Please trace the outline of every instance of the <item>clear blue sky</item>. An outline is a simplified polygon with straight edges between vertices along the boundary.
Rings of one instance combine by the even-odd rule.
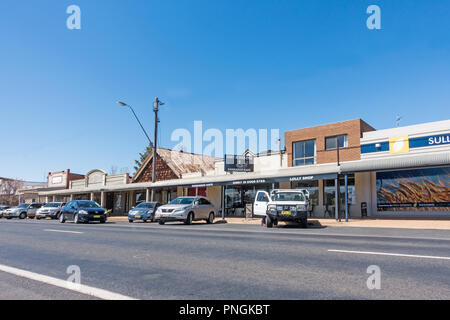
[[[65,0],[41,1],[1,0],[0,5],[0,33],[1,37],[0,64],[0,176],[43,181],[47,172],[68,169],[81,174],[95,168],[128,167],[132,174],[133,161],[148,143],[130,112],[114,103],[120,99],[132,104],[151,136],[153,124],[152,102],[156,95],[166,102],[161,113],[161,145],[173,148],[170,135],[175,128],[193,129],[193,120],[202,120],[205,128],[231,129],[278,128],[282,131],[361,117],[377,129],[394,127],[396,114],[404,115],[403,125],[449,119],[450,93],[450,2],[446,0],[397,0],[393,1],[363,0],[163,0],[157,1]],[[366,28],[366,8],[371,4],[380,5],[382,12],[382,30],[372,31]],[[66,8],[72,4],[80,5],[82,12],[82,29],[73,31],[66,29]]]

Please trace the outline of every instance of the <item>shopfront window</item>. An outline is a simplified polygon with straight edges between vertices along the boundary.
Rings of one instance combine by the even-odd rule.
[[[297,142],[293,143],[293,166],[312,165],[316,163],[316,140],[308,140],[306,141]]]
[[[384,172],[377,172],[377,202],[378,210],[383,211],[416,211],[421,212],[426,211],[430,212],[437,211],[444,211],[450,213],[450,167],[419,169]]]
[[[324,180],[324,205],[335,206],[335,180]],[[352,205],[356,204],[355,191],[355,180],[354,175],[349,175],[347,184],[348,188],[348,205]],[[345,202],[345,178],[341,177],[339,181],[340,187],[339,186],[340,191],[339,198],[341,207],[343,207]]]
[[[136,196],[135,201],[136,204],[139,204],[146,201],[146,193],[145,191],[143,192],[136,192]]]
[[[292,184],[292,188],[295,189],[304,189],[308,191],[309,193],[310,204],[314,205],[318,205],[319,203],[319,183],[317,179],[316,181],[298,182],[293,182]]]
[[[241,192],[241,188],[239,187],[227,187],[225,190],[225,204],[226,208],[232,208],[241,207],[242,205]]]
[[[244,210],[246,206],[253,203],[255,199],[257,192],[263,190],[269,192],[272,188],[272,184],[257,184],[259,185],[237,186],[227,186],[225,189],[225,207],[228,209],[227,212],[228,215],[240,215],[244,214]],[[273,188],[278,188],[280,183],[275,183]]]

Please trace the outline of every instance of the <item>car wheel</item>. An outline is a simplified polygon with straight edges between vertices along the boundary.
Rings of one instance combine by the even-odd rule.
[[[192,224],[193,218],[193,214],[194,213],[190,212],[187,217],[184,223],[187,225],[188,225]]]
[[[274,220],[273,223],[274,226],[277,226],[278,224],[278,220]]]
[[[133,220],[129,219],[129,223],[133,223]]]
[[[22,220],[26,218],[26,214],[25,213],[21,213],[19,216],[20,219]]]
[[[212,211],[209,215],[209,217],[207,221],[208,224],[212,224],[214,221],[214,214]]]
[[[60,223],[65,223],[64,215],[60,214],[59,219],[58,219]]]
[[[102,224],[105,224],[106,223],[106,219],[104,219],[100,220],[101,225]]]
[[[267,216],[266,219],[266,227],[268,228],[272,228],[273,226],[273,222],[271,218],[269,217],[271,216]]]
[[[165,223],[165,221],[164,220],[160,220],[157,222],[161,225],[164,225]]]
[[[75,224],[79,224],[79,217],[77,213],[74,217],[74,222]]]
[[[147,220],[145,219],[143,219],[143,223],[147,223]]]

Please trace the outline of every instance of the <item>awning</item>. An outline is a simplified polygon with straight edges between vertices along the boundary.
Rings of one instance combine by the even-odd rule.
[[[141,190],[149,188],[159,189],[182,186],[186,188],[191,187],[244,185],[249,185],[287,181],[308,181],[322,179],[336,179],[339,170],[336,164],[326,164],[321,165],[298,167],[292,167],[261,172],[243,173],[239,173],[220,175],[203,176],[171,180],[159,181],[153,183],[149,182],[125,184],[110,186],[100,186],[96,188],[67,189],[50,192],[43,191],[38,194],[42,196],[55,195],[59,195],[82,194],[94,192],[117,192],[124,191]]]
[[[441,153],[436,153],[430,154],[426,153],[414,155],[400,156],[393,156],[386,158],[378,158],[341,163],[341,173],[346,173],[389,170],[398,169],[405,169],[437,166],[450,165],[450,152],[443,152]]]

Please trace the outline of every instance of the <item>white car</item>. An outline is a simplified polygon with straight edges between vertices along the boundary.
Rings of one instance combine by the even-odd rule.
[[[204,220],[208,223],[213,223],[216,213],[215,207],[207,198],[199,196],[193,197],[179,197],[171,201],[169,204],[161,206],[157,209],[155,217],[162,226],[165,222],[174,221],[182,221],[186,224],[191,224],[193,221]]]
[[[266,216],[266,226],[270,229],[273,225],[277,225],[279,221],[292,221],[300,223],[305,229],[307,226],[307,216],[309,204],[309,200],[304,191],[295,189],[288,189],[284,190],[276,189],[269,193],[262,190],[257,192],[254,203],[254,215],[263,217]]]

